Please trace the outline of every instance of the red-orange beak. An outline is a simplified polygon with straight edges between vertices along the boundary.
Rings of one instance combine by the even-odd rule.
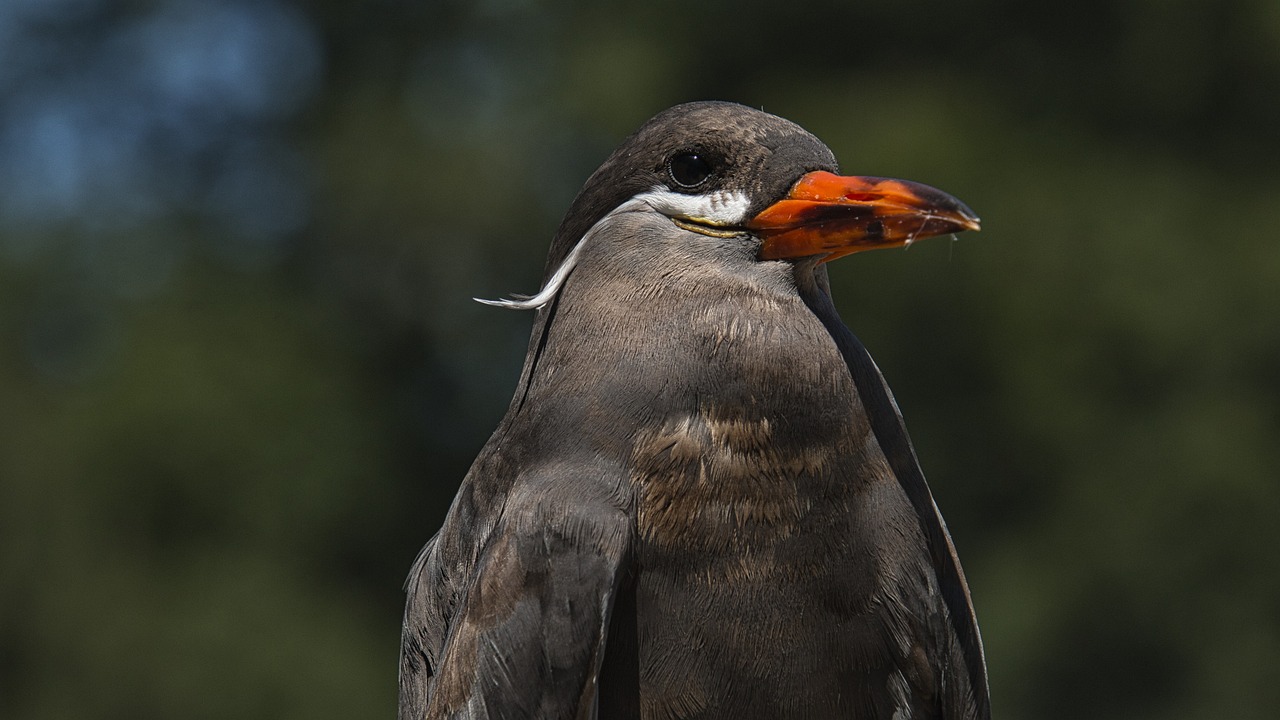
[[[925,185],[902,180],[872,177],[840,176],[823,170],[802,175],[787,197],[770,206],[747,223],[746,227],[762,237],[761,259],[770,260],[825,255],[823,262],[859,251],[908,245],[918,239],[979,228],[979,218],[964,204],[949,194]]]

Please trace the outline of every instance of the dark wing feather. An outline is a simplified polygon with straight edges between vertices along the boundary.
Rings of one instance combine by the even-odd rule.
[[[470,543],[454,541],[471,537],[470,528],[458,526],[456,505],[440,534],[424,549],[409,579],[401,661],[400,720],[459,718],[593,718],[597,679],[618,581],[630,541],[630,524],[623,510],[607,502],[591,502],[598,482],[579,473],[560,473],[555,477],[524,478],[516,483],[502,504],[500,516],[477,554]]]
[[[983,720],[990,718],[989,692],[983,648],[967,583],[951,538],[926,482],[899,410],[881,373],[863,344],[841,321],[832,301],[824,269],[820,267],[815,273],[819,292],[802,292],[806,303],[831,334],[846,362],[870,420],[873,432],[903,491],[911,502],[929,545],[930,557],[954,635],[964,662],[967,682],[956,682],[954,678],[943,678],[944,689],[953,695],[944,705],[953,709],[946,715]]]

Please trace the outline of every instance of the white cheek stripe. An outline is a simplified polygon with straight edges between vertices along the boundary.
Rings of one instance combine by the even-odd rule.
[[[751,203],[749,198],[743,193],[735,191],[720,191],[703,195],[690,195],[674,192],[662,186],[656,186],[651,190],[636,196],[636,200],[643,200],[660,212],[668,216],[686,220],[698,221],[713,225],[734,227],[742,225],[747,219],[746,215]]]
[[[660,185],[648,191],[638,194],[603,217],[589,229],[573,248],[540,291],[532,296],[513,294],[511,298],[494,300],[473,298],[477,303],[516,310],[527,310],[542,308],[555,297],[576,265],[582,248],[609,219],[618,214],[643,210],[647,206],[669,217],[696,221],[718,226],[735,227],[745,222],[750,200],[744,193],[730,191],[721,191],[704,195],[690,195],[674,192]]]

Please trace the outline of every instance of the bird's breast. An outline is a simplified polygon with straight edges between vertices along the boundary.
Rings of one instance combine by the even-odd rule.
[[[640,695],[645,717],[696,717],[704,709],[718,707],[724,717],[850,716],[840,697],[888,670],[886,641],[873,612],[886,578],[879,549],[864,542],[867,528],[860,520],[870,497],[887,485],[861,473],[869,468],[887,469],[866,428],[830,408],[799,421],[775,416],[745,416],[707,408],[668,420],[637,438],[633,463],[637,534],[633,583]],[[816,421],[840,431],[840,438],[804,439],[794,425],[813,430]]]
[[[744,313],[741,307],[720,306],[703,310],[688,326],[695,339],[687,362],[696,369],[681,376],[690,385],[673,394],[690,402],[669,406],[639,430],[633,441],[630,461],[636,498],[636,522],[643,555],[654,565],[668,561],[688,567],[719,560],[725,573],[761,574],[776,563],[799,564],[801,549],[832,534],[858,490],[858,479],[850,476],[871,435],[846,366],[824,329],[803,312],[783,312],[784,308]]]
[[[800,297],[790,264],[749,262],[712,265],[655,261],[612,268],[589,247],[549,330],[548,355],[534,384],[530,404],[548,409],[550,442],[569,442],[566,428],[588,429],[593,450],[629,467],[642,555],[656,563],[666,558],[686,565],[703,557],[736,557],[767,549],[775,554],[799,536],[826,537],[826,523],[840,522],[858,484],[850,475],[872,434],[846,362],[828,331]],[[645,238],[659,244],[663,235]]]
[[[874,609],[898,573],[882,541],[895,544],[913,520],[872,432],[848,366],[828,330],[789,283],[783,263],[686,275],[687,267],[634,265],[645,275],[610,285],[586,271],[571,285],[548,333],[547,355],[528,402],[551,419],[536,426],[546,441],[584,447],[624,468],[635,525],[632,562],[621,593],[627,599],[614,622],[633,631],[611,634],[610,653],[637,663],[643,717],[693,717],[713,706],[725,717],[851,716],[844,700],[864,675],[883,685],[889,671],[884,634]]]
[[[768,417],[730,416],[709,408],[678,417],[667,418],[661,425],[641,433],[634,444],[633,479],[637,492],[637,527],[641,540],[656,553],[703,553],[718,555],[771,545],[796,533],[814,503],[816,487],[807,486],[822,476],[838,449],[828,445],[808,443],[779,443],[775,429],[779,422]]]

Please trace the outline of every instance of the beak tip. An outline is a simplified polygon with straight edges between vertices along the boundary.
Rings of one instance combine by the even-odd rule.
[[[981,218],[966,204],[954,198],[951,198],[956,205],[955,210],[958,217],[958,224],[962,225],[962,230],[980,231],[981,227]]]

